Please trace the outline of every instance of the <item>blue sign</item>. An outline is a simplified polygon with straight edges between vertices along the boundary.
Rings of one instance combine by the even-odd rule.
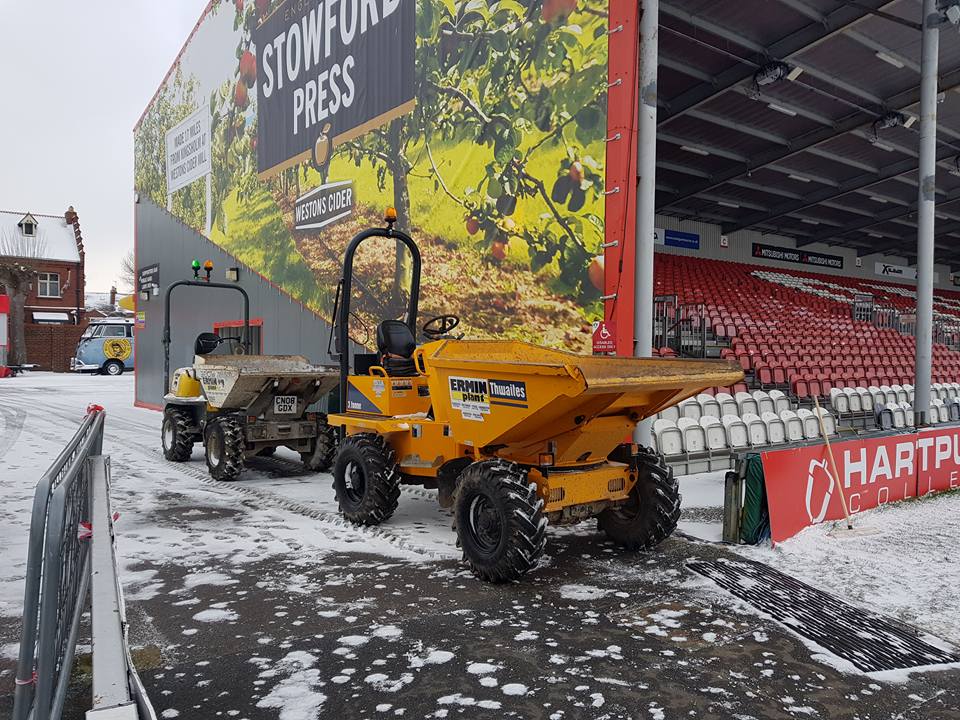
[[[700,250],[700,234],[677,231],[667,229],[664,234],[664,244],[667,246],[693,250]]]
[[[656,228],[655,233],[655,242],[662,245],[691,250],[700,250],[700,238],[699,234],[673,230]]]

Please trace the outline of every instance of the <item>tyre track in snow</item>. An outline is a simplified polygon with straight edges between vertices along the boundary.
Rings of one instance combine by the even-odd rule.
[[[2,433],[0,433],[0,458],[1,460],[17,441],[23,429],[27,414],[23,409],[15,408],[0,407],[0,415],[3,421]]]
[[[132,450],[149,459],[158,460],[171,470],[179,472],[211,488],[256,500],[266,506],[287,511],[316,520],[334,528],[364,535],[386,542],[404,551],[433,560],[459,560],[459,553],[452,548],[449,552],[440,551],[415,543],[405,536],[392,532],[382,526],[357,526],[344,519],[338,512],[326,511],[263,489],[244,485],[243,481],[225,482],[214,480],[205,469],[194,467],[189,463],[174,463],[166,460],[159,446],[144,444],[118,437],[110,429],[110,419],[108,413],[105,440],[119,448]],[[47,408],[43,414],[79,424],[75,414]],[[125,425],[151,435],[157,432],[156,428],[123,419],[117,419]],[[66,443],[67,439],[61,435],[36,432],[49,441]],[[435,500],[427,491],[417,488],[420,493],[408,493],[414,497]],[[280,458],[271,460],[302,470],[300,464]],[[122,468],[124,464],[122,460],[113,460],[113,466]]]

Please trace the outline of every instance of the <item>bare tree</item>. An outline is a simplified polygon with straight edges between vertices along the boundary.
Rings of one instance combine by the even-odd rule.
[[[136,291],[136,277],[135,258],[134,251],[130,250],[120,259],[120,270],[119,283],[124,292],[132,293]]]
[[[26,361],[25,324],[25,302],[31,284],[37,273],[31,262],[44,255],[46,242],[42,234],[34,238],[17,235],[1,234],[0,239],[0,283],[10,300],[10,347],[7,361],[11,365],[23,365]]]

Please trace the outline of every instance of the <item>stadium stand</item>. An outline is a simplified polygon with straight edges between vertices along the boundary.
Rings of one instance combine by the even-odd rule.
[[[682,318],[688,327],[704,327],[711,348],[742,366],[747,381],[730,388],[712,388],[661,413],[654,424],[654,443],[679,472],[700,472],[728,467],[732,453],[818,439],[822,435],[813,400],[818,399],[827,434],[912,427],[913,421],[915,340],[911,334],[915,294],[911,288],[890,283],[763,268],[745,264],[659,253],[656,265],[656,296],[673,299],[663,312],[668,323]],[[934,300],[939,342],[934,347],[932,418],[937,423],[960,421],[960,379],[960,299],[960,293],[938,291]],[[661,357],[683,356],[685,348],[699,345],[680,340],[675,348],[660,346],[654,353]]]

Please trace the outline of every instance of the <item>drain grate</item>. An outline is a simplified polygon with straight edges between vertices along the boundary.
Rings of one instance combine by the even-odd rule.
[[[874,672],[960,662],[960,656],[930,644],[918,637],[917,633],[884,617],[855,607],[763,564],[747,560],[718,559],[707,561],[690,561],[687,567],[711,580],[740,599],[745,601],[802,636],[816,643],[865,672]]]

